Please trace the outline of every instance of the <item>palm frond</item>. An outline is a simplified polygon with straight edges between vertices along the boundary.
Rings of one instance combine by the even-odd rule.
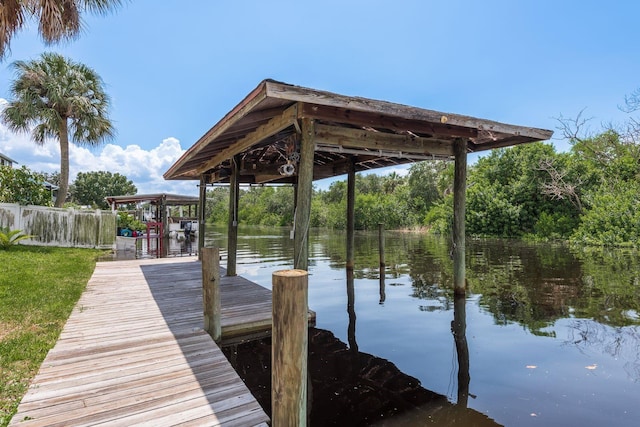
[[[105,14],[109,12],[122,4],[122,0],[83,0],[83,5],[85,9],[91,12],[101,14]]]
[[[39,32],[46,43],[52,43],[64,40],[70,40],[77,36],[81,28],[80,15],[76,1],[72,0],[39,0],[35,15],[39,16]]]
[[[8,51],[11,39],[14,33],[23,26],[25,18],[24,9],[23,9],[21,0],[3,0],[2,4],[0,7],[0,60],[4,57]]]

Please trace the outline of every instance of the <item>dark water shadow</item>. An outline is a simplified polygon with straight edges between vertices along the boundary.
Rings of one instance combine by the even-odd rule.
[[[449,402],[445,396],[423,388],[417,379],[403,373],[392,363],[387,360],[354,350],[338,339],[329,331],[310,327],[308,368],[310,401],[308,405],[309,426],[409,426],[434,425],[454,427],[463,426],[493,427],[501,425],[485,415],[474,410]],[[271,339],[263,339],[222,349],[266,412],[270,415],[271,393]]]

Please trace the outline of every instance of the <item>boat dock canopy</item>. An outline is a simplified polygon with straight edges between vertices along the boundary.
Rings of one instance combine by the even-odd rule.
[[[195,143],[163,176],[169,180],[195,180],[203,178],[205,182],[228,182],[234,160],[239,170],[239,182],[252,184],[294,182],[301,129],[300,120],[309,119],[314,121],[314,180],[345,174],[352,161],[359,171],[431,159],[454,159],[453,142],[460,139],[466,141],[467,152],[474,152],[549,139],[554,132],[548,130],[513,125],[364,98],[346,96],[287,84],[265,79],[235,107]]]
[[[155,205],[160,204],[168,206],[180,206],[195,205],[199,204],[199,198],[197,197],[172,194],[162,193],[155,194],[144,194],[115,196],[107,196],[105,199],[110,206],[115,206],[123,204],[142,203],[147,202]]]

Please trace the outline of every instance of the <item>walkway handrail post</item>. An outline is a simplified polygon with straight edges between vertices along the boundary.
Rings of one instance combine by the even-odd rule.
[[[272,317],[273,321],[272,334],[272,422],[274,427],[291,426],[301,427],[307,425],[307,387],[308,327],[308,273],[304,270],[278,270],[272,274]]]
[[[203,301],[204,329],[216,342],[220,342],[221,336],[221,319],[220,276],[220,263],[219,248],[209,247],[202,247],[202,273]]]

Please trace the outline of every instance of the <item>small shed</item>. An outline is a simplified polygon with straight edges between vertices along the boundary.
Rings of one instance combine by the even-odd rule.
[[[292,85],[271,80],[264,80],[192,146],[163,176],[169,180],[200,180],[200,199],[202,204],[206,183],[229,183],[231,187],[228,260],[227,273],[234,276],[237,228],[237,201],[239,184],[291,183],[296,186],[296,206],[294,242],[294,268],[308,269],[307,241],[312,181],[344,174],[348,174],[347,241],[347,267],[353,267],[353,224],[355,172],[431,159],[454,160],[456,165],[454,205],[454,276],[455,289],[464,293],[464,213],[467,154],[486,150],[549,139],[553,131],[530,127],[513,125],[461,115],[441,112],[365,98],[348,96]]]

